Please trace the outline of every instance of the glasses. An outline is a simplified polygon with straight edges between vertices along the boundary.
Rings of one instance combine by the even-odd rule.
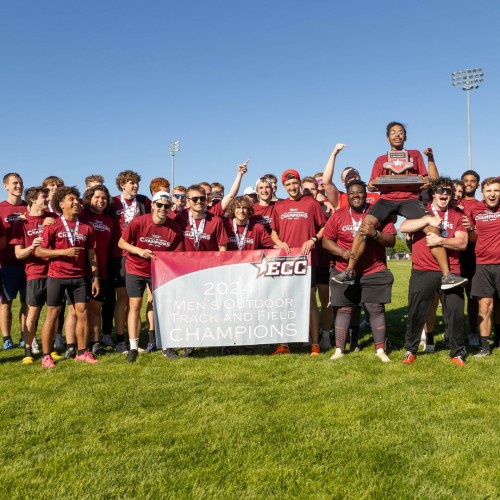
[[[157,208],[162,209],[162,208],[166,210],[170,209],[171,205],[172,204],[164,204],[156,202],[155,203],[157,207]]]
[[[453,191],[449,188],[437,188],[435,192],[440,195],[442,194],[449,195],[451,196],[452,192]]]
[[[405,135],[405,131],[403,130],[393,130],[389,132],[390,137],[391,136],[400,135],[402,136]]]
[[[205,202],[207,200],[207,196],[193,196],[195,197],[187,198],[194,203],[203,202]]]
[[[186,195],[184,194],[173,194],[173,197],[177,199],[186,199]]]

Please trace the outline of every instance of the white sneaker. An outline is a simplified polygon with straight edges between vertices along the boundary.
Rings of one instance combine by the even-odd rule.
[[[111,335],[107,334],[108,335],[103,335],[103,339],[102,344],[107,347],[115,347],[115,345],[112,339]]]
[[[469,346],[474,347],[480,347],[481,344],[480,343],[479,335],[476,333],[473,332],[469,334]]]
[[[337,360],[343,357],[344,355],[344,354],[340,348],[336,348],[335,352],[330,358],[331,361]]]
[[[323,352],[328,350],[332,348],[330,337],[331,330],[329,331],[322,331],[322,335],[320,343],[320,347]]]
[[[31,350],[33,355],[37,355],[40,354],[40,350],[39,345],[36,339],[36,337],[34,337],[31,346]]]
[[[56,334],[56,336],[54,346],[54,350],[57,351],[62,352],[64,349],[64,345],[63,341],[62,334]]]
[[[386,363],[391,361],[390,360],[388,356],[387,356],[384,350],[385,349],[380,348],[376,350],[376,355],[381,361]]]

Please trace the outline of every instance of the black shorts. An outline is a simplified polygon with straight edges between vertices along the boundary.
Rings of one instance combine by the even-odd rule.
[[[75,278],[69,279],[53,278],[49,277],[47,280],[47,306],[56,307],[60,306],[64,299],[66,291],[67,293],[68,303],[72,305],[76,303],[88,303],[89,297],[88,281],[84,278]]]
[[[107,300],[107,299],[114,290],[112,289],[111,284],[109,280],[100,280],[100,291],[98,295],[94,297],[92,296],[89,298],[98,302],[103,302]],[[91,285],[90,287],[90,292],[91,290]]]
[[[471,296],[478,298],[496,298],[500,297],[500,264],[476,264],[476,272],[472,281]]]
[[[467,278],[470,284],[471,283],[476,271],[476,263],[475,254],[471,255],[464,252],[460,252],[459,256],[460,266],[460,271],[461,269],[460,275]]]
[[[328,285],[329,283],[329,276],[330,272],[329,267],[321,266],[314,266],[315,272],[315,285]]]
[[[386,269],[376,273],[355,277],[355,283],[352,285],[341,284],[330,280],[330,285],[331,303],[333,307],[359,306],[363,303],[374,303],[385,304],[391,302],[391,295],[394,278],[390,270]],[[340,273],[337,269],[332,268],[330,275],[334,276]]]
[[[120,288],[126,286],[125,279],[125,263],[126,257],[117,257],[112,259],[111,264],[111,274],[110,278],[112,279],[114,288]]]
[[[381,224],[385,222],[392,214],[400,215],[406,219],[418,219],[426,215],[429,215],[429,212],[424,204],[418,199],[396,201],[383,199],[379,199],[373,206],[368,214],[378,219]]]
[[[151,277],[146,277],[130,274],[126,274],[126,287],[129,298],[143,298],[146,287],[148,284],[151,290],[152,288],[152,281]]]
[[[23,265],[14,265],[12,266],[5,266],[1,268],[1,288],[2,302],[8,302],[14,300],[19,292],[20,299],[21,303],[26,301],[26,275]]]
[[[27,281],[26,290],[26,302],[28,306],[37,307],[41,307],[45,305],[47,298],[47,278],[38,278]]]

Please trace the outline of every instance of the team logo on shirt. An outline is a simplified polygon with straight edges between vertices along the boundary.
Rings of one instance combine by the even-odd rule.
[[[140,237],[138,241],[151,245],[155,247],[170,247],[171,243],[167,241],[161,239],[161,235],[151,235],[153,236],[148,236]]]
[[[301,211],[300,212],[298,208],[290,208],[288,212],[282,213],[280,217],[283,221],[283,219],[294,220],[298,220],[303,218],[306,219],[308,218],[308,213],[306,212]]]
[[[81,234],[79,233],[75,235],[74,231],[70,229],[70,233],[69,237],[66,231],[65,231],[57,233],[57,237],[63,239],[75,239],[75,236],[77,241],[85,242],[86,240],[86,236],[85,234]]]
[[[262,253],[261,262],[251,264],[257,268],[257,278],[262,277],[292,276],[303,275],[307,275],[308,264],[308,260],[306,256],[283,256],[268,258],[265,253]]]
[[[229,236],[228,241],[231,243],[238,245],[238,242],[235,236]],[[245,244],[253,244],[254,242],[253,238],[245,238],[244,243]]]
[[[487,211],[489,212],[484,212],[477,215],[474,219],[484,221],[494,220],[498,219],[500,216],[500,212],[495,212]]]
[[[195,239],[193,231],[189,230],[187,231],[183,231],[183,235],[188,238],[191,239]],[[200,239],[205,240],[209,240],[211,239],[210,234],[203,233],[200,235]]]
[[[14,214],[9,214],[4,220],[5,223],[11,224],[15,223],[19,219],[22,214],[23,213],[12,213]]]
[[[40,236],[43,232],[44,228],[44,224],[40,224],[35,228],[27,230],[27,235],[31,237],[36,237]]]

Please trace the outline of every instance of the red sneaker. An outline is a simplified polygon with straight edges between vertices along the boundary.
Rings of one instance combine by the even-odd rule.
[[[98,362],[89,351],[85,351],[84,353],[75,357],[75,361],[85,362],[90,364],[94,364]]]
[[[404,358],[402,362],[405,364],[413,364],[416,359],[416,355],[412,353],[409,351],[407,351]]]
[[[272,355],[289,354],[291,353],[290,349],[287,345],[279,344],[275,350],[272,354]]]
[[[460,367],[466,366],[463,358],[461,357],[463,356],[456,356],[452,358],[451,357],[450,362],[455,364]]]
[[[314,357],[319,356],[321,351],[320,348],[319,344],[313,344],[311,347],[310,356]]]
[[[44,356],[41,363],[42,367],[47,368],[53,368],[56,366],[53,359],[52,359],[51,355],[48,355]]]

